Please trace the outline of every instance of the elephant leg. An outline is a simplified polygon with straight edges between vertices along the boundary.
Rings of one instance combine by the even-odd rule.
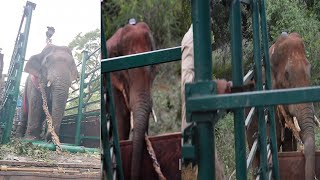
[[[31,92],[30,92],[27,94],[31,96],[28,96],[28,118],[27,127],[26,131],[25,138],[31,140],[38,140],[40,139],[42,116],[43,111],[42,108],[42,100],[41,93],[37,90],[35,88],[31,88]]]
[[[119,139],[121,140],[125,140],[129,139],[130,131],[130,110],[128,110],[125,100],[121,92],[118,90],[114,88],[113,87],[113,92],[115,108],[116,117],[118,129]]]

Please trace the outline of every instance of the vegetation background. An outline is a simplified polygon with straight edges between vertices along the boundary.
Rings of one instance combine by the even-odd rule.
[[[139,21],[144,21],[148,23],[154,35],[157,49],[163,48],[167,48],[181,45],[181,41],[191,24],[191,11],[190,0],[122,0],[109,0],[103,3],[105,32],[108,40],[119,27],[127,23],[129,18],[135,18]],[[308,59],[312,66],[312,85],[320,85],[320,2],[315,0],[267,0],[267,17],[269,33],[269,44],[270,46],[283,31],[290,32],[297,32],[301,34],[305,41],[306,51]],[[153,92],[154,106],[159,123],[155,123],[151,117],[150,121],[150,130],[152,134],[159,134],[180,131],[181,117],[181,104],[180,89],[181,77],[180,61],[160,65],[160,70],[154,83]],[[212,36],[213,68],[213,78],[225,78],[231,81],[231,68],[229,20],[229,12],[228,5],[226,0],[211,0],[211,7]],[[225,172],[228,178],[235,169],[234,154],[234,150],[230,151],[230,147],[234,147],[233,115],[229,114],[218,122],[215,128],[216,140],[216,146],[221,159],[224,164]],[[253,61],[252,33],[250,13],[248,6],[242,5],[243,56],[245,72],[250,68]],[[316,137],[317,149],[320,149],[320,132],[318,127]],[[315,106],[318,116],[320,112],[320,107],[317,102]]]

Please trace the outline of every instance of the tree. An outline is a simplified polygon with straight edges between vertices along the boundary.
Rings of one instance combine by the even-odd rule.
[[[69,43],[68,47],[72,49],[76,62],[78,69],[79,75],[81,75],[82,60],[83,56],[82,51],[87,50],[89,55],[92,54],[88,60],[86,65],[85,72],[87,74],[84,82],[88,84],[84,91],[86,95],[84,99],[83,99],[85,103],[94,103],[85,106],[85,111],[95,110],[100,109],[100,102],[95,102],[100,100],[100,48],[100,28],[92,31],[88,32],[83,35],[80,33]],[[79,91],[74,91],[80,87],[80,79],[78,79],[72,86],[71,94],[69,95],[69,99],[75,98],[79,96]],[[78,106],[79,101],[76,99],[67,103],[67,108]],[[75,114],[77,113],[77,109],[74,109],[67,112],[66,115]],[[99,50],[95,53],[92,53],[97,50]]]

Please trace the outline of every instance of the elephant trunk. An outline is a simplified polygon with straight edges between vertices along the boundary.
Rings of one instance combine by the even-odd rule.
[[[148,129],[148,125],[149,115],[151,111],[150,95],[142,94],[138,99],[133,105],[132,111],[133,113],[134,124],[133,143],[132,161],[131,164],[131,180],[139,179],[139,176],[141,168],[142,161],[143,149],[145,143],[144,138],[145,140],[145,133],[146,133]]]
[[[299,111],[298,118],[301,130],[300,135],[301,138],[304,144],[305,167],[305,179],[308,180],[314,179],[315,175],[315,146],[314,119],[314,114],[312,104],[307,104]]]
[[[56,84],[58,85],[53,85],[52,94],[52,116],[53,124],[56,134],[59,135],[60,127],[62,119],[63,118],[67,100],[68,97],[69,83],[66,81],[62,82],[58,82]]]

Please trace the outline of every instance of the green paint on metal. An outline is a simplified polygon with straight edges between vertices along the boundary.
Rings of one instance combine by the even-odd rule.
[[[97,148],[87,148],[79,146],[65,144],[61,144],[61,147],[63,151],[67,151],[72,153],[76,153],[81,152],[79,153],[92,152],[99,152],[101,151]],[[54,144],[50,143],[46,143],[42,141],[31,141],[23,140],[26,142],[30,142],[34,145],[40,146],[41,147],[48,148],[50,150],[54,151],[56,150],[56,146]]]
[[[111,146],[113,146],[113,151],[115,155],[116,159],[116,169],[117,175],[119,180],[123,180],[124,176],[122,166],[120,146],[117,127],[117,124],[115,116],[114,100],[113,95],[110,76],[110,72],[102,75],[103,76],[100,82],[104,82],[108,83],[106,89],[102,88],[101,89],[101,93],[102,97],[104,97],[105,92],[108,100],[109,98],[109,118],[107,119],[105,115],[107,114],[106,109],[106,104],[105,99],[101,97],[101,105],[102,111],[101,125],[102,123],[101,130],[103,136],[101,137],[102,141],[104,155],[104,159],[107,171],[107,176],[109,180],[112,175],[110,171],[114,166],[110,163],[112,163],[110,158],[111,156],[110,152]],[[102,32],[101,37],[101,47],[102,51],[101,52],[102,58],[107,58],[107,47],[104,28],[103,15],[101,18],[101,28]],[[112,138],[112,145],[111,143],[109,139],[109,132],[107,126],[109,125],[106,123],[112,124]],[[101,68],[103,66],[102,62],[101,64]]]
[[[208,81],[212,80],[212,59],[211,44],[210,21],[210,0],[204,0],[200,1],[198,0],[192,0],[192,12],[193,32],[194,54],[195,76],[195,81],[198,82],[204,81]],[[215,163],[213,163],[214,158],[213,154],[215,153],[214,142],[213,123],[209,119],[212,118],[212,113],[207,114],[202,114],[198,116],[198,114],[192,114],[192,121],[197,120],[203,120],[200,122],[198,122],[195,128],[196,130],[195,136],[196,142],[195,142],[198,147],[196,156],[198,161],[198,179],[204,180],[205,179],[215,178]],[[206,121],[202,119],[207,119]]]
[[[231,31],[231,35],[232,69],[232,79],[234,86],[243,86],[243,76],[242,53],[242,40],[241,19],[240,0],[236,0],[231,3],[231,9],[230,14],[231,19],[230,23]],[[245,128],[244,109],[239,108],[234,110],[234,124],[235,146],[235,151],[236,171],[236,179],[247,179],[246,160],[246,151],[245,132]]]
[[[265,0],[259,0],[261,19],[262,38],[263,42],[263,46],[265,58],[264,57],[266,72],[266,81],[267,79],[266,85],[266,89],[272,89],[271,68],[270,64],[268,38],[267,26],[266,11]],[[273,177],[274,179],[279,180],[280,178],[279,168],[278,153],[276,134],[275,114],[274,109],[271,105],[269,108],[268,106],[269,112],[268,110],[268,115],[270,123],[271,148],[273,167],[272,165]],[[299,101],[303,103],[304,100]],[[293,98],[293,96],[290,97]]]
[[[101,73],[111,72],[116,71],[138,67],[169,62],[181,60],[181,47],[175,47],[173,48],[163,49],[159,50],[131,55],[110,58],[106,59],[102,59],[101,66]]]
[[[252,8],[252,12],[253,34],[254,38],[253,41],[253,45],[254,57],[256,77],[256,90],[260,91],[263,90],[262,75],[261,55],[260,46],[260,39],[259,12],[258,5],[256,0],[253,0],[251,8]],[[259,107],[257,108],[258,120],[258,127],[259,131],[258,134],[259,138],[260,162],[259,169],[260,167],[260,178],[261,176],[263,180],[267,178],[268,165],[267,158],[267,142],[266,127],[266,123],[264,113],[264,109],[263,107]]]
[[[81,139],[80,135],[81,129],[81,122],[83,118],[83,113],[84,101],[83,103],[84,95],[84,84],[85,76],[86,62],[88,58],[88,51],[83,51],[82,54],[82,64],[80,82],[80,87],[79,91],[80,91],[79,97],[78,114],[76,124],[75,145],[80,145],[81,143]]]
[[[7,143],[10,141],[10,137],[13,123],[13,120],[17,103],[18,93],[19,95],[19,89],[25,58],[29,33],[31,22],[32,13],[36,6],[34,3],[27,1],[25,8],[24,6],[24,11],[15,45],[12,57],[10,64],[8,75],[8,79],[6,83],[5,92],[5,97],[2,109],[0,115],[4,118],[0,121],[5,122],[6,126],[3,131],[2,139],[1,143]],[[27,20],[24,24],[24,30],[21,34],[21,28],[23,24],[24,20]]]
[[[207,95],[199,97],[190,97],[187,99],[187,103],[190,103],[188,111],[203,111],[201,112],[209,111],[217,109],[226,109],[230,108],[230,109],[247,107],[258,106],[267,106],[281,104],[295,104],[307,102],[315,102],[320,101],[320,86],[315,86],[313,87],[295,88],[260,91],[250,92],[235,93],[226,95]]]

